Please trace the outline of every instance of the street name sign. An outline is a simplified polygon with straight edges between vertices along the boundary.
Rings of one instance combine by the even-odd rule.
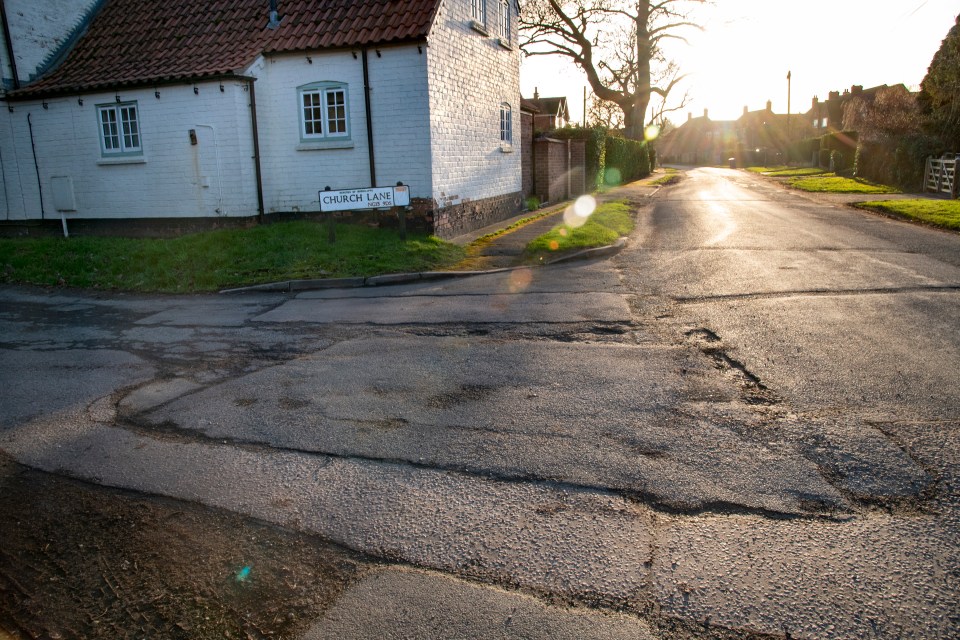
[[[382,187],[340,190],[319,190],[320,212],[328,212],[370,209],[381,209],[408,206],[410,202],[409,186],[399,185],[394,187]]]

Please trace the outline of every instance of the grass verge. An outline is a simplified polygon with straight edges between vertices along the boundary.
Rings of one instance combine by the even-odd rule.
[[[960,232],[960,200],[916,199],[908,199],[906,200],[894,200],[857,203],[853,206],[867,210],[878,211],[919,221]]]
[[[575,224],[580,221],[574,216],[564,216],[574,221],[573,225],[566,223],[561,224],[530,242],[525,248],[530,261],[539,261],[550,255],[571,251],[610,245],[621,237],[629,235],[635,226],[631,208],[627,201],[620,200],[600,204],[592,214],[581,224]]]
[[[792,177],[796,177],[817,176],[827,174],[826,170],[816,167],[782,167],[776,168],[759,167],[755,168],[748,168],[749,171],[772,177],[781,177],[785,178]]]
[[[862,179],[841,177],[831,173],[808,177],[794,177],[788,181],[789,186],[808,192],[833,193],[889,194],[900,193],[900,191],[892,187],[875,183]]]
[[[0,282],[156,292],[197,292],[290,279],[359,276],[434,269],[456,263],[465,255],[462,248],[431,236],[411,234],[402,242],[396,230],[371,228],[354,225],[336,225],[336,244],[328,243],[326,226],[315,222],[297,221],[259,226],[248,229],[218,230],[168,239],[136,239],[97,237],[0,239]]]

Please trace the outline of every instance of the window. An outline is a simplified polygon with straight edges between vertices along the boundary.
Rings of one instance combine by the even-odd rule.
[[[305,141],[322,140],[334,138],[344,139],[349,137],[347,94],[346,85],[323,83],[304,86],[299,89],[300,101],[301,138]]]
[[[508,0],[499,0],[500,12],[499,10],[498,31],[498,36],[503,43],[510,43],[511,28],[510,19],[510,8]]]
[[[142,155],[142,143],[138,115],[137,102],[106,105],[97,106],[100,131],[101,152],[103,156]]]
[[[500,140],[502,146],[512,146],[512,110],[510,105],[506,103],[502,103],[500,109]]]
[[[486,25],[486,0],[472,0],[471,5],[471,16],[475,22],[481,25]]]

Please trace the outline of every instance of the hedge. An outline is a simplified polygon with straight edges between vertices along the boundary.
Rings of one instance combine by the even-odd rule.
[[[606,137],[606,160],[605,183],[610,184],[621,184],[630,182],[650,175],[650,155],[647,143],[619,137]]]

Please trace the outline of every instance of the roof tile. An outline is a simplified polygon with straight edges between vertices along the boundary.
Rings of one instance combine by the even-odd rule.
[[[251,0],[107,0],[84,34],[59,66],[38,81],[8,95],[12,98],[106,88],[112,86],[179,80],[236,73],[262,54],[360,46],[425,39],[429,34],[440,0],[279,0],[280,27],[268,30],[268,2]]]

